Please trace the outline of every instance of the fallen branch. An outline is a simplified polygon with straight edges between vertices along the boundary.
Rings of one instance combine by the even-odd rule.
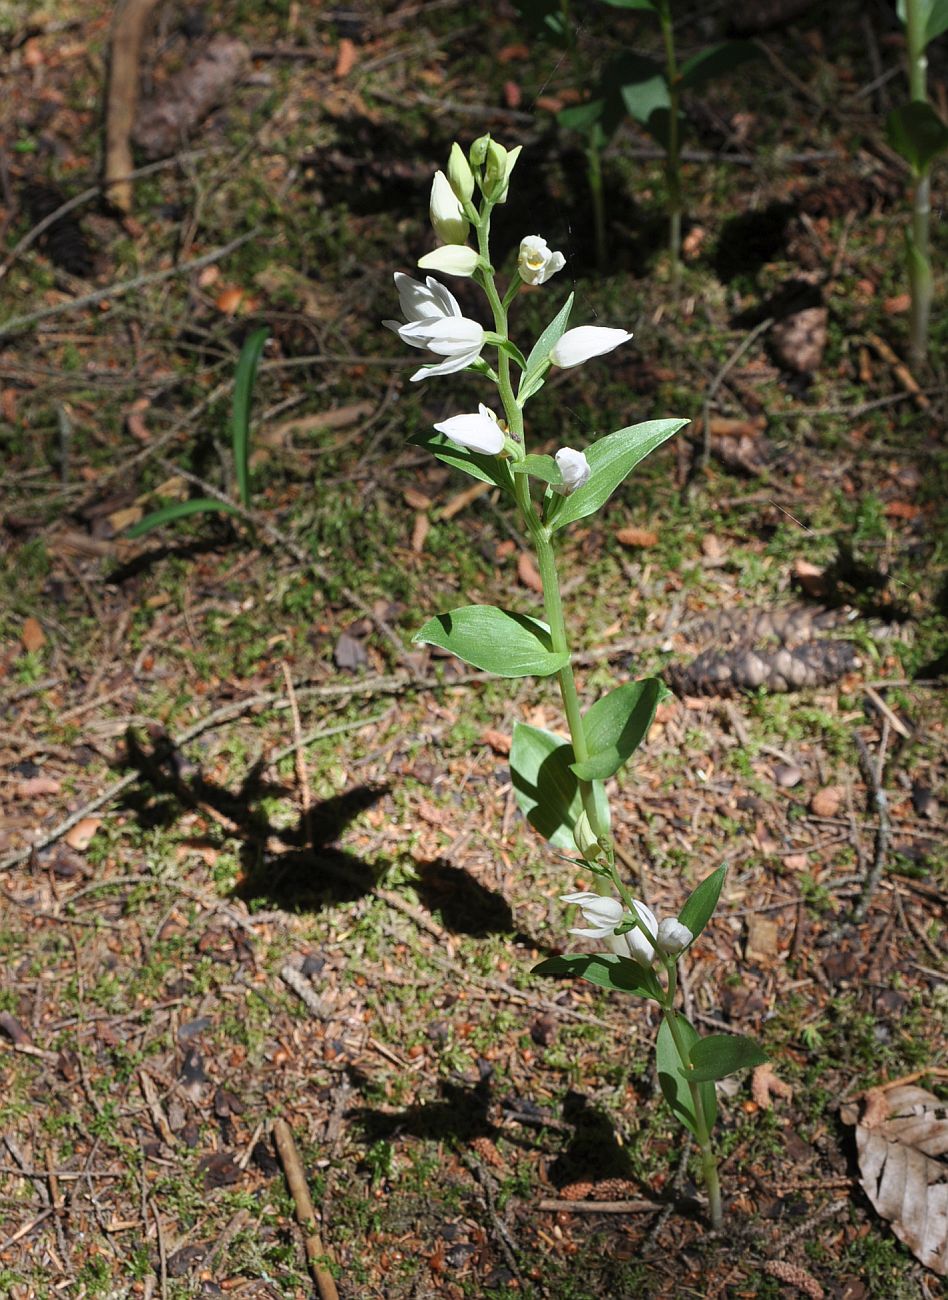
[[[133,167],[131,136],[135,115],[140,77],[140,54],[146,23],[158,0],[124,0],[117,9],[113,26],[110,50],[110,70],[105,129],[106,139],[104,177],[108,200],[123,213],[130,213],[132,206],[132,186],[128,176]]]
[[[307,1260],[320,1300],[339,1300],[337,1287],[331,1273],[323,1266],[326,1257],[316,1225],[315,1213],[306,1178],[292,1132],[284,1119],[278,1117],[273,1126],[274,1142],[283,1167],[289,1189],[293,1198],[297,1221],[304,1235],[304,1248]]]

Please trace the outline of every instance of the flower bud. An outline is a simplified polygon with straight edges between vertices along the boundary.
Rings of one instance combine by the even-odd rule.
[[[656,947],[660,954],[670,957],[676,957],[694,940],[694,935],[690,929],[672,917],[666,917],[659,923],[656,939]]]
[[[591,474],[591,468],[584,453],[568,448],[562,448],[554,457],[556,465],[560,470],[563,480],[562,484],[556,485],[553,490],[564,496],[568,496],[586,484]]]
[[[491,139],[486,152],[482,185],[485,196],[494,203],[502,203],[506,201],[510,177],[523,146],[519,146],[509,151]]]
[[[439,271],[448,274],[466,277],[472,276],[480,264],[481,260],[477,252],[463,244],[449,243],[422,257],[417,264],[422,269]]]
[[[587,813],[582,809],[574,825],[573,836],[577,849],[584,858],[588,858],[590,854],[597,855],[599,848],[599,841],[592,829]]]
[[[594,357],[607,353],[633,337],[632,333],[620,329],[591,326],[582,326],[566,331],[551,350],[549,359],[553,364],[562,368],[569,368],[581,364]]]
[[[471,200],[474,189],[474,176],[470,166],[460,146],[455,142],[452,146],[447,167],[447,178],[452,190],[459,201],[463,203]]]
[[[469,223],[463,214],[459,200],[444,172],[437,171],[432,182],[429,211],[431,223],[438,238],[445,244],[463,244],[469,234]]]
[[[484,163],[491,138],[489,134],[485,134],[474,141],[471,146],[469,153],[470,162],[472,167],[481,167]]]

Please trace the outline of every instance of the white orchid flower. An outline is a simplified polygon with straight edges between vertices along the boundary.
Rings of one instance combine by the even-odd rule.
[[[461,446],[483,454],[495,455],[504,449],[505,436],[493,412],[483,404],[479,404],[477,413],[462,414],[434,424],[434,428]]]
[[[655,941],[658,929],[658,923],[652,911],[640,900],[632,900],[639,921],[644,929],[637,928],[616,936],[615,929],[630,917],[619,900],[589,892],[581,892],[562,896],[562,901],[579,905],[584,920],[588,922],[588,928],[571,928],[568,932],[577,936],[605,940],[612,951],[621,956],[629,956],[644,965],[651,965],[655,957]]]
[[[656,940],[656,947],[661,954],[671,957],[676,957],[695,939],[692,931],[673,917],[666,917],[659,924]]]
[[[429,377],[463,370],[478,357],[484,342],[484,329],[479,323],[463,316],[458,302],[446,287],[429,275],[423,285],[403,272],[394,276],[405,323],[387,319],[383,324],[398,334],[402,341],[413,347],[432,351],[447,359],[434,365],[424,367],[410,377],[413,382]]]
[[[581,326],[565,332],[551,350],[549,359],[553,364],[562,368],[569,368],[579,365],[592,358],[610,352],[633,337],[632,333],[621,329],[590,326]]]
[[[419,268],[464,277],[470,277],[482,262],[477,251],[461,243],[447,243],[420,258],[417,264]]]
[[[440,170],[434,174],[430,196],[429,213],[432,226],[438,238],[443,244],[454,245],[462,245],[466,241],[469,231],[469,223],[464,214],[459,200],[447,176]]]
[[[532,285],[541,285],[566,265],[563,253],[550,250],[546,240],[537,235],[526,236],[521,242],[518,259],[518,269],[521,279],[526,283]]]
[[[554,490],[562,495],[570,495],[578,489],[585,485],[591,475],[591,468],[584,453],[570,448],[561,448],[554,457],[556,464],[560,470],[563,480],[561,484],[555,485]]]

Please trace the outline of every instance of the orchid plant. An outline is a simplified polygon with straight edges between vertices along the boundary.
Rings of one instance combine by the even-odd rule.
[[[534,969],[542,975],[575,977],[656,1002],[663,1018],[657,1039],[657,1074],[668,1105],[699,1143],[711,1221],[716,1228],[722,1221],[721,1194],[711,1135],[716,1116],[715,1081],[765,1059],[757,1044],[742,1036],[718,1034],[702,1038],[678,1006],[678,962],[708,924],[722,889],[726,869],[720,866],[695,888],[677,916],[657,918],[644,902],[633,897],[617,863],[626,859],[613,838],[605,782],[621,769],[646,736],[666,687],[655,677],[620,684],[584,710],[572,665],[572,653],[558,576],[555,543],[563,529],[600,509],[641,460],[688,423],[682,419],[659,419],[624,427],[582,449],[563,447],[553,456],[528,451],[524,410],[554,371],[580,366],[625,344],[633,337],[627,329],[581,325],[569,329],[572,293],[525,355],[509,335],[509,314],[523,286],[543,286],[563,268],[566,260],[539,235],[527,235],[520,243],[516,271],[502,290],[490,257],[492,209],[505,202],[520,148],[508,150],[485,135],[465,154],[455,142],[445,172],[435,173],[429,212],[439,247],[419,260],[421,270],[472,279],[484,291],[494,323],[491,330],[465,315],[449,290],[430,273],[422,283],[400,272],[394,276],[404,321],[384,321],[406,343],[433,356],[410,377],[414,383],[467,370],[481,376],[496,390],[497,403],[479,403],[477,411],[454,414],[412,439],[445,463],[497,488],[516,510],[535,550],[543,588],[544,620],[490,605],[468,605],[431,618],[413,640],[443,648],[474,667],[505,677],[556,677],[570,737],[522,723],[515,726],[509,763],[518,804],[532,826],[594,882],[591,889],[562,894],[563,902],[578,907],[584,923],[569,933],[602,947],[545,960]]]

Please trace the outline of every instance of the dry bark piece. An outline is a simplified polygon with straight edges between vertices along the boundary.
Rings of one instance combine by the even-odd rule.
[[[861,665],[854,643],[839,641],[814,641],[800,646],[769,651],[759,648],[737,648],[724,652],[709,650],[699,655],[688,665],[670,665],[665,673],[671,686],[678,695],[710,695],[729,696],[741,692],[752,692],[763,688],[778,693],[817,688],[831,684]]]
[[[172,154],[210,111],[222,102],[248,69],[250,62],[250,51],[243,41],[224,35],[214,37],[202,52],[178,73],[171,77],[156,97],[142,105],[136,120],[133,137],[136,144],[150,160]]]
[[[864,1111],[856,1127],[856,1140],[861,1186],[881,1217],[889,1221],[894,1232],[925,1266],[944,1277],[948,1272],[948,1106],[929,1091],[910,1084],[886,1089],[875,1089],[866,1094]],[[840,1112],[845,1123],[856,1123],[856,1107],[850,1104]]]
[[[813,306],[804,308],[775,323],[771,330],[771,344],[777,361],[786,368],[800,374],[810,374],[817,370],[821,364],[826,345],[828,312],[826,306]]]

